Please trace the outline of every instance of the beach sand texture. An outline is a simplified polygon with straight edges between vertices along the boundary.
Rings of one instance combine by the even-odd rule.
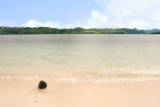
[[[77,82],[51,81],[47,81],[48,85],[47,89],[40,90],[37,88],[39,81],[40,80],[9,80],[1,79],[0,82],[1,86],[0,93],[1,97],[0,98],[0,107],[160,107],[160,80],[145,81],[139,82],[107,82],[103,83],[93,82]]]

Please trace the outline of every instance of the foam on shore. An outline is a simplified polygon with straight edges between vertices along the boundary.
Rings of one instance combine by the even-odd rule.
[[[43,80],[52,81],[56,81],[65,82],[63,81],[70,82],[120,82],[135,81],[141,81],[152,80],[156,80],[160,79],[160,77],[156,76],[149,76],[133,77],[115,77],[117,78],[113,77],[100,77],[102,78],[98,77],[100,78],[94,77],[77,77],[71,76],[65,77],[67,76],[62,77],[64,76],[60,77],[45,77],[34,75],[36,76],[21,76],[17,75],[19,76],[13,75],[15,76],[11,75],[13,76],[6,75],[2,75],[1,74],[0,79],[9,80]]]

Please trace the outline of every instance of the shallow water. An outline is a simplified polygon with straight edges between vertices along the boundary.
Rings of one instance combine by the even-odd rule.
[[[132,80],[130,81],[140,80],[159,79],[160,71],[160,35],[0,35],[0,74],[9,76],[22,77],[28,78],[33,77],[37,78],[42,77],[51,79],[81,81],[115,81],[113,80],[119,81]]]

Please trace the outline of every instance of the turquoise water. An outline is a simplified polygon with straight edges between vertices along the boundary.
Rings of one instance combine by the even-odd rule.
[[[93,81],[122,81],[129,80],[133,81],[138,80],[142,80],[159,79],[160,71],[160,35],[0,35],[0,71],[1,77],[5,76],[28,77],[45,78],[62,80]]]

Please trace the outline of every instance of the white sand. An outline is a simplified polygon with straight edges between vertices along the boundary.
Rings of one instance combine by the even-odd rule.
[[[47,89],[41,90],[37,89],[37,86],[39,82],[38,80],[10,80],[0,79],[0,107],[160,107],[160,80],[156,80],[140,82],[119,82],[105,83],[83,82],[61,82],[47,81],[48,85]]]

